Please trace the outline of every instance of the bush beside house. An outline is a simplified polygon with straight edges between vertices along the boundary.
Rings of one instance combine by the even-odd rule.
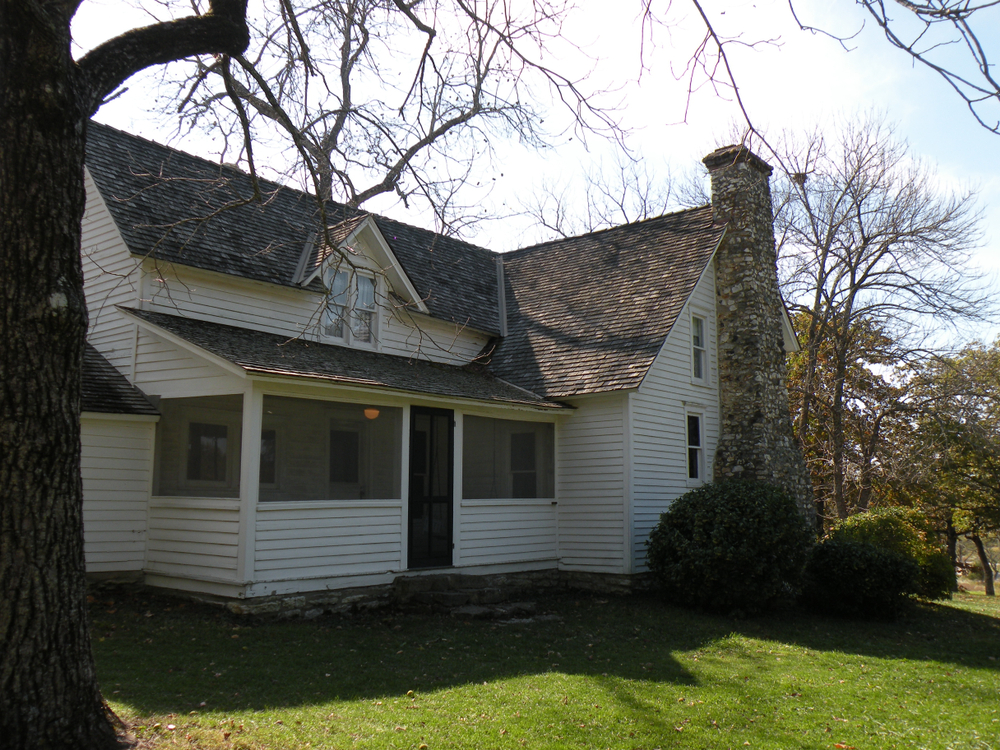
[[[647,564],[664,594],[673,602],[723,614],[753,614],[766,610],[782,598],[789,598],[796,592],[812,541],[812,534],[792,499],[781,489],[767,484],[735,480],[706,484],[679,497],[661,517],[647,543]]]
[[[934,543],[932,532],[922,514],[907,508],[887,508],[856,515],[838,524],[824,540],[814,545],[812,534],[788,496],[780,489],[766,484],[742,481],[723,481],[704,485],[680,497],[661,517],[647,543],[647,564],[664,595],[672,602],[723,614],[756,614],[801,591],[801,604],[814,611],[841,616],[891,619],[897,617],[911,596],[937,600],[949,596],[956,580],[948,555]]]
[[[801,601],[810,610],[824,614],[851,617],[893,619],[897,617],[914,591],[920,570],[916,562],[903,555],[867,542],[845,538],[837,539],[828,537],[814,547],[806,567]]]
[[[888,507],[874,510],[852,516],[838,523],[829,536],[831,540],[861,542],[902,556],[916,564],[918,568],[911,592],[922,598],[934,600],[948,598],[956,585],[955,572],[949,557],[933,540],[932,532],[924,515],[914,509],[898,507]]]

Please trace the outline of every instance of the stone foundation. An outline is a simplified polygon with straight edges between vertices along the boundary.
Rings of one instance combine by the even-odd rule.
[[[568,590],[581,590],[613,595],[625,595],[650,588],[651,578],[645,574],[634,576],[546,570],[487,575],[448,574],[426,575],[401,575],[391,584],[279,596],[269,596],[237,600],[170,590],[171,594],[188,597],[224,607],[234,614],[279,619],[313,619],[326,614],[352,614],[384,609],[410,609],[446,613],[473,619],[506,618],[533,615],[538,602],[543,604],[547,595]]]

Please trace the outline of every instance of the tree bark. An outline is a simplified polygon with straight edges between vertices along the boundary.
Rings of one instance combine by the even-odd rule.
[[[241,51],[246,47],[245,0],[213,0],[226,13],[205,18],[206,35],[193,34],[202,24],[166,24],[160,37],[148,26],[136,39],[127,34],[103,45],[77,65],[71,54],[70,20],[81,0],[0,0],[0,279],[0,499],[0,745],[6,750],[33,748],[103,749],[117,747],[116,719],[101,697],[91,652],[86,606],[80,463],[81,368],[87,322],[80,255],[81,223],[85,204],[84,159],[86,124],[106,92],[143,66],[184,53]],[[178,30],[195,35],[196,43],[182,37]]]
[[[947,551],[953,568],[957,569],[957,549],[958,535],[951,517],[949,516],[946,523]],[[952,590],[958,592],[958,582],[956,576]]]
[[[41,29],[25,3],[5,2],[0,8],[0,277],[0,353],[0,486],[4,495],[0,510],[0,636],[0,732],[5,747],[103,748],[116,746],[116,731],[96,683],[85,605],[79,422],[83,342],[87,323],[79,248],[85,198],[83,176],[85,114],[76,95],[69,35]]]
[[[986,596],[995,596],[994,577],[994,572],[981,538],[978,534],[970,534],[969,539],[973,542],[976,547],[983,570],[985,589]]]

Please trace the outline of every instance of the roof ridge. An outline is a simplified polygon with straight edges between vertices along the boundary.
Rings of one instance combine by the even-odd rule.
[[[502,255],[509,257],[525,254],[530,251],[534,251],[584,238],[589,238],[604,234],[651,224],[667,219],[674,218],[686,213],[694,213],[712,209],[711,203],[706,205],[679,210],[640,220],[570,236],[548,240],[507,252]]]
[[[410,229],[424,232],[459,243],[471,249],[496,256],[498,252],[458,237],[443,234],[396,218],[371,211],[359,206],[354,206],[332,199],[319,199],[314,193],[267,178],[257,177],[258,182],[272,187],[276,190],[286,190],[315,200],[318,208],[321,202],[329,213],[349,211],[369,215],[376,219],[383,219],[403,225]],[[91,120],[89,125],[111,130],[127,138],[135,139],[155,148],[166,150],[203,163],[208,166],[231,171],[245,178],[251,178],[250,173],[230,164],[213,161],[203,156],[186,151],[172,145],[159,142],[101,122]],[[357,217],[351,216],[336,222],[332,226]],[[334,211],[328,210],[331,205]]]
[[[175,146],[157,141],[92,119],[87,127],[98,127],[113,131],[124,137],[140,141],[149,146],[167,151],[201,162],[210,167],[226,170],[244,178],[252,177],[249,173],[230,163],[216,162],[202,156],[181,149]],[[315,198],[311,194],[268,178],[257,176],[257,182],[263,185],[265,184],[272,187],[276,190],[285,190]]]

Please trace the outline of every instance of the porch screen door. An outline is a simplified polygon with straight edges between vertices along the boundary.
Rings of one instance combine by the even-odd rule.
[[[411,415],[408,528],[408,568],[452,566],[453,470],[453,411],[412,406]]]

